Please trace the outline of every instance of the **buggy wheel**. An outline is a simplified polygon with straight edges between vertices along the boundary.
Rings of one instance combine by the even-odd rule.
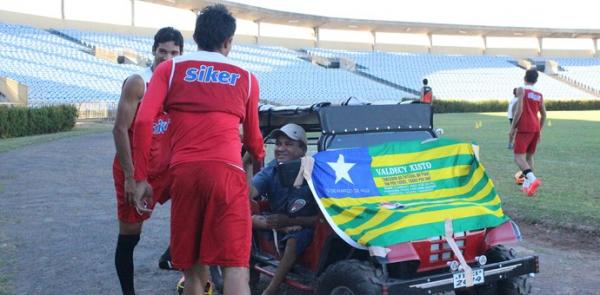
[[[321,295],[381,295],[381,287],[375,283],[378,278],[375,268],[368,263],[357,260],[343,260],[328,267],[326,271],[320,276],[317,283],[316,294]]]

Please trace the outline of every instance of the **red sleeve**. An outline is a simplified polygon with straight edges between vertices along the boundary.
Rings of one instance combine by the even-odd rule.
[[[259,162],[263,160],[265,153],[263,143],[263,138],[259,126],[258,104],[259,98],[259,85],[255,76],[251,74],[250,92],[248,101],[246,107],[246,115],[243,124],[243,142],[244,146],[253,156]]]
[[[156,117],[160,112],[166,97],[172,64],[171,60],[162,63],[155,69],[145,94],[139,107],[134,125],[133,144],[134,179],[138,181],[145,180],[147,177],[149,157],[152,139],[153,123]]]

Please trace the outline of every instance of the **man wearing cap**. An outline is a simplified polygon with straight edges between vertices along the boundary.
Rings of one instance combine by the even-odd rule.
[[[307,148],[307,140],[305,131],[301,126],[294,124],[288,124],[279,129],[275,130],[270,134],[276,141],[276,147],[274,151],[275,159],[265,166],[258,174],[253,177],[249,195],[253,198],[263,195],[267,197],[272,214],[268,215],[253,215],[253,225],[254,229],[273,230],[278,231],[278,245],[285,245],[282,258],[274,276],[268,287],[264,290],[263,295],[276,294],[279,286],[283,281],[297,258],[311,243],[314,231],[313,227],[317,218],[317,206],[306,183],[299,187],[288,184],[294,180],[283,182],[280,174],[283,168],[282,164],[289,163],[294,160],[298,160],[306,154]],[[291,203],[300,198],[305,200],[305,205],[301,210],[301,214],[291,214],[289,210]]]

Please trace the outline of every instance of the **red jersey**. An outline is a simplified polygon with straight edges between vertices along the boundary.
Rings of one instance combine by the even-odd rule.
[[[162,112],[156,118],[153,123],[152,134],[151,149],[149,161],[149,175],[156,176],[166,171],[168,167],[170,157],[169,152],[168,140],[166,137],[166,133],[170,123],[169,117],[166,113]],[[148,85],[153,73],[150,67],[149,67],[138,73],[138,75],[144,80],[144,92],[146,92]],[[122,170],[118,156],[119,155],[115,155],[113,167],[117,169]],[[127,129],[131,146],[133,143],[133,124]],[[137,109],[134,118],[134,122],[137,115]]]
[[[151,140],[152,121],[163,108],[170,114],[171,122],[169,133],[171,145],[171,167],[186,162],[205,161],[219,161],[241,167],[241,144],[239,134],[239,124],[243,123],[244,131],[243,143],[249,152],[258,160],[264,158],[263,141],[258,122],[258,105],[259,95],[258,82],[253,75],[218,52],[200,51],[176,57],[159,65],[155,70],[146,95],[140,106],[134,125],[135,131],[133,140],[135,175],[136,180],[147,179],[148,156]]]
[[[524,92],[522,103],[522,111],[521,115],[517,124],[517,128],[518,132],[540,132],[540,122],[538,116],[540,106],[543,102],[543,95],[532,86],[528,85],[523,88]]]
[[[427,86],[424,86],[422,89],[422,93],[421,102],[431,104],[432,100],[432,91],[431,87]]]

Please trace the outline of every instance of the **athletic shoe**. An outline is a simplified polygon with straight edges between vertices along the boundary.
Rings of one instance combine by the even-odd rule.
[[[178,295],[182,295],[183,293],[185,283],[183,275],[180,280],[178,282],[176,287],[176,291]]]
[[[160,256],[158,264],[160,269],[167,270],[176,270],[173,266],[171,262],[171,257],[169,249],[168,249]]]
[[[178,295],[182,295],[185,286],[185,282],[184,277],[180,277],[182,278],[178,281],[176,289]],[[211,283],[209,282],[207,282],[205,289],[204,295],[213,295],[213,288]]]
[[[542,183],[542,181],[538,178],[530,184],[526,191],[528,196],[530,197],[534,196],[537,190]]]

